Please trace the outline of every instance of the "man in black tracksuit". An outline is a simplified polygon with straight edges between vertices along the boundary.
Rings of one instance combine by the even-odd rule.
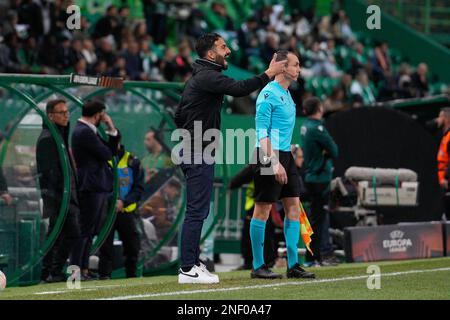
[[[187,81],[180,104],[175,115],[175,121],[178,128],[187,130],[190,135],[189,139],[183,136],[183,149],[180,153],[181,158],[180,165],[186,178],[187,188],[187,207],[181,235],[181,269],[179,275],[179,283],[199,283],[203,280],[194,275],[200,271],[215,279],[208,283],[219,282],[218,277],[205,272],[205,267],[199,260],[200,249],[199,244],[203,223],[209,213],[210,198],[213,187],[214,171],[214,161],[203,159],[202,154],[204,149],[210,142],[203,142],[203,133],[210,128],[220,130],[220,113],[223,101],[225,95],[240,97],[248,95],[252,92],[262,88],[276,75],[282,72],[285,62],[275,62],[274,58],[265,73],[246,80],[238,81],[221,74],[227,67],[226,59],[231,53],[224,40],[217,33],[201,35],[196,44],[196,50],[200,58],[193,65],[193,76]],[[201,124],[201,130],[196,130],[198,135],[194,135],[194,126]],[[200,147],[195,147],[195,141]]]
[[[43,260],[43,264],[41,276],[41,280],[48,282],[64,281],[65,277],[63,269],[68,258],[80,233],[79,226],[79,206],[77,188],[77,180],[73,158],[68,151],[69,121],[69,112],[64,100],[56,99],[48,102],[46,108],[46,112],[50,120],[55,126],[65,146],[64,151],[69,161],[70,191],[70,196],[69,207],[61,231],[52,248],[48,251]],[[37,141],[36,156],[38,177],[43,203],[43,218],[49,218],[49,224],[48,235],[50,235],[54,228],[59,215],[64,186],[64,180],[63,171],[60,158],[55,140],[46,124],[44,122],[42,131]]]

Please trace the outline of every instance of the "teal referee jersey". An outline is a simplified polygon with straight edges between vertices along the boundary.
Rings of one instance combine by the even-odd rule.
[[[276,81],[272,81],[265,86],[258,96],[256,104],[256,115],[255,119],[256,125],[256,147],[260,147],[260,140],[268,136],[274,150],[289,152],[291,151],[291,143],[293,131],[295,123],[296,107],[289,91],[285,89]]]

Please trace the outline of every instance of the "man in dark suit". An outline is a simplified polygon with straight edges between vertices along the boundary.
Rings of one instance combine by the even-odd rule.
[[[56,99],[48,102],[46,106],[46,112],[49,119],[55,126],[59,135],[64,143],[63,151],[69,160],[70,194],[69,206],[61,231],[52,248],[48,251],[43,260],[43,266],[41,276],[41,280],[48,282],[52,282],[65,281],[65,276],[63,270],[66,262],[79,235],[79,206],[77,192],[77,182],[74,162],[72,157],[68,151],[69,123],[69,112],[65,101],[60,99]],[[44,123],[41,133],[37,141],[36,154],[37,169],[39,182],[43,204],[43,218],[49,218],[49,227],[47,235],[50,235],[54,228],[59,215],[64,188],[64,178],[62,166],[62,161],[59,154],[56,142],[48,126]]]
[[[81,280],[89,280],[93,277],[89,272],[89,256],[93,238],[99,231],[101,222],[102,214],[107,207],[107,199],[113,189],[113,172],[108,162],[117,152],[120,139],[120,134],[114,125],[113,121],[105,112],[105,105],[97,101],[88,101],[83,105],[82,112],[82,116],[77,123],[72,136],[72,148],[77,166],[79,190],[81,235],[74,251],[74,255],[73,264],[78,265],[81,270]],[[108,141],[103,140],[98,134],[98,127],[102,122],[106,124],[107,128],[106,132],[109,137]]]

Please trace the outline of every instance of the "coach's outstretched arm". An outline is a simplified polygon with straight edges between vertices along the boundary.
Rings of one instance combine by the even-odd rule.
[[[210,73],[206,76],[208,77],[204,83],[205,85],[204,89],[212,93],[219,94],[224,94],[236,97],[241,97],[246,96],[257,90],[262,88],[275,76],[282,72],[285,65],[285,61],[275,61],[277,55],[275,54],[267,70],[261,74],[245,80],[237,81],[219,72]]]

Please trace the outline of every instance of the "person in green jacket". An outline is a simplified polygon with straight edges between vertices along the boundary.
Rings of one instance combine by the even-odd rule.
[[[329,214],[323,207],[328,204],[329,196],[329,187],[333,173],[333,164],[332,160],[338,157],[338,148],[332,137],[324,126],[322,120],[324,112],[323,106],[320,100],[314,96],[305,100],[303,106],[304,112],[307,117],[301,127],[301,144],[304,154],[305,182],[311,202],[311,208],[308,213],[308,217],[310,221],[314,233],[311,238],[311,246],[314,256],[307,252],[306,259],[308,265],[321,265],[326,266],[337,264],[333,255],[333,250],[329,240]]]

